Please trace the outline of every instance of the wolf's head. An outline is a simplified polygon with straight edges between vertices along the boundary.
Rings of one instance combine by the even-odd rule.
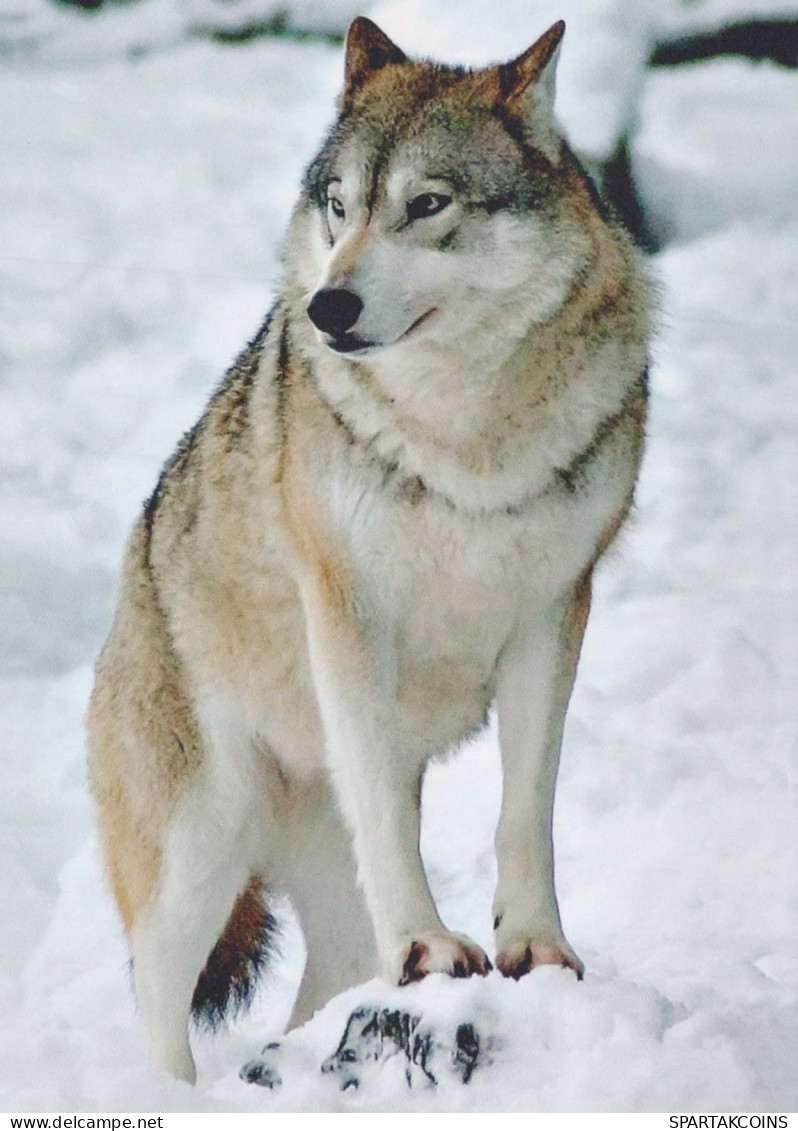
[[[371,361],[410,347],[444,345],[460,339],[469,327],[490,330],[500,310],[504,340],[521,337],[532,324],[548,320],[563,304],[589,258],[591,245],[584,218],[594,207],[574,159],[556,130],[553,113],[556,59],[565,24],[557,22],[533,46],[509,63],[477,71],[412,61],[370,20],[360,17],[350,26],[346,47],[345,84],[340,101],[340,115],[308,173],[288,244],[288,262],[319,340],[331,350],[354,359],[369,356]]]

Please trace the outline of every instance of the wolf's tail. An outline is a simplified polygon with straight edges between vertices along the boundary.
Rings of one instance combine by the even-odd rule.
[[[215,1030],[227,1019],[245,1010],[251,1003],[259,977],[275,950],[276,922],[268,908],[264,884],[260,876],[253,876],[237,899],[224,930],[214,947],[203,970],[199,976],[192,1000],[191,1011],[194,1022],[199,1026]]]

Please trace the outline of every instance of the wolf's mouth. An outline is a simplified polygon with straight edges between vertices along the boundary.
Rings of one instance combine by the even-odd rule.
[[[342,354],[355,355],[362,355],[376,349],[394,345],[404,340],[432,315],[436,312],[437,308],[433,307],[418,318],[397,338],[390,342],[380,342],[363,339],[355,334],[348,332],[336,337],[325,335],[325,344],[334,351]]]
[[[336,352],[345,354],[356,353],[364,353],[382,344],[363,339],[352,333],[346,333],[338,337],[332,337],[325,334],[325,343],[328,347]]]

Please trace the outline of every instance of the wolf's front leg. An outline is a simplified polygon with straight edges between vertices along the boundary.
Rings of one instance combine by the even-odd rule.
[[[357,866],[374,929],[381,973],[399,985],[438,971],[461,977],[491,969],[485,953],[467,937],[449,932],[443,924],[432,899],[419,850],[420,824],[420,769],[416,763],[405,764],[395,749],[394,708],[396,689],[394,646],[374,613],[364,607],[362,593],[354,594],[325,568],[305,579],[303,593],[311,666],[324,729],[333,786],[353,837]]]
[[[565,715],[573,684],[590,602],[590,579],[587,575],[561,603],[533,616],[518,630],[502,657],[498,675],[497,702],[504,779],[502,809],[497,833],[498,885],[494,905],[498,966],[504,975],[518,979],[536,965],[553,964],[572,968],[581,980],[584,968],[563,934],[555,891],[552,836],[552,813]]]

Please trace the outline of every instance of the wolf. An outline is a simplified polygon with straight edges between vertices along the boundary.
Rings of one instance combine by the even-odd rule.
[[[443,925],[419,854],[420,792],[426,765],[481,728],[495,703],[503,769],[503,798],[496,837],[495,962],[502,975],[517,979],[544,963],[584,970],[563,931],[554,886],[552,811],[563,728],[590,602],[591,575],[630,511],[644,442],[650,293],[637,251],[608,211],[557,128],[553,110],[561,21],[512,62],[476,70],[409,59],[375,24],[360,16],[349,28],[337,120],[306,173],[285,243],[283,276],[271,315],[228,373],[164,469],[128,540],[113,625],[99,660],[87,720],[90,774],[107,872],[129,940],[136,994],[155,1061],[179,1079],[195,1080],[188,1025],[192,1015],[215,1023],[246,1000],[270,950],[274,893],[289,893],[301,922],[309,955],[290,1024],[301,1025],[334,994],[379,974],[400,985],[439,971],[458,977],[487,974],[492,964],[480,945]]]

